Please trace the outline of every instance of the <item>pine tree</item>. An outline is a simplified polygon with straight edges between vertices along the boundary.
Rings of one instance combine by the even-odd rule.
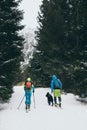
[[[48,84],[46,83],[48,86],[49,84],[50,75],[55,74],[53,73],[58,73],[59,76],[61,72],[61,62],[60,57],[62,57],[62,54],[61,49],[63,45],[63,34],[64,36],[63,29],[63,17],[62,17],[60,5],[61,5],[61,1],[56,0],[52,0],[48,1],[49,0],[43,0],[40,9],[41,12],[39,13],[38,20],[40,26],[39,27],[37,32],[36,33],[37,36],[36,37],[38,43],[37,47],[37,51],[38,50],[34,56],[38,60],[35,60],[39,62],[37,63],[40,64],[41,69],[38,70],[41,71],[40,76],[40,77],[44,77],[45,81],[44,84],[47,80],[48,82]]]
[[[73,92],[74,91],[76,92],[74,93],[79,93],[81,96],[81,91],[83,87],[83,92],[84,90],[86,94],[86,85],[85,85],[87,82],[85,72],[86,74],[87,69],[86,65],[85,65],[87,61],[86,60],[87,55],[86,51],[87,49],[86,44],[85,44],[87,40],[86,36],[87,24],[87,19],[86,17],[87,13],[85,13],[87,9],[86,10],[87,3],[86,1],[80,0],[73,0],[71,1],[64,1],[62,5],[63,12],[65,24],[64,23],[65,29],[65,35],[64,40],[65,38],[65,42],[66,48],[65,46],[66,55],[68,60],[66,65],[66,61],[64,65],[66,70],[64,70],[64,75],[68,80],[69,81],[66,80],[66,86],[68,86],[69,85]],[[67,82],[69,83],[70,80],[70,84],[67,85]],[[67,76],[65,76],[66,72],[67,74]],[[66,77],[68,76],[69,78]]]
[[[21,51],[23,47],[23,43],[24,39],[19,33],[19,31],[23,29],[24,26],[20,23],[23,18],[23,13],[22,11],[18,9],[19,3],[20,5],[21,0],[0,0],[0,100],[5,101],[6,101],[10,98],[13,91],[13,84],[16,78],[17,74],[19,70],[20,64],[20,62],[22,58],[22,53]]]

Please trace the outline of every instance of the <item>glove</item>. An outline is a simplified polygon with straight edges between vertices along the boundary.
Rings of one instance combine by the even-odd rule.
[[[52,89],[51,91],[51,95],[53,93]]]

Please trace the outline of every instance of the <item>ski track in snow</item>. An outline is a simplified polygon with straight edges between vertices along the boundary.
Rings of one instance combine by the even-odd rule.
[[[49,88],[38,88],[36,89],[34,94],[35,98],[35,105],[36,107],[34,109],[34,105],[33,94],[32,97],[32,101],[31,110],[27,113],[26,114],[25,107],[25,98],[23,101],[19,109],[17,109],[24,95],[24,91],[22,86],[15,86],[14,88],[14,92],[10,101],[7,105],[7,103],[2,106],[4,109],[0,111],[0,130],[27,130],[49,130],[87,130],[87,124],[86,126],[87,116],[87,105],[84,105],[79,102],[75,100],[75,96],[72,94],[66,94],[68,95],[62,94],[62,108],[64,109],[57,108],[53,106],[48,106],[47,102],[47,98],[45,96],[47,92],[51,92]]]

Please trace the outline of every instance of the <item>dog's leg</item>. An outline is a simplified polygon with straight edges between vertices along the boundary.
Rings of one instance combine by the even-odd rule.
[[[52,102],[52,107],[53,105],[53,100]]]
[[[50,105],[50,101],[48,101],[49,106]]]
[[[57,100],[55,96],[54,99],[54,103],[57,104]]]

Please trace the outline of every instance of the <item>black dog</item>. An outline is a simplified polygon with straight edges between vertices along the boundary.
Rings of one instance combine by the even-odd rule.
[[[48,104],[53,106],[53,97],[52,96],[48,91],[46,95]]]

